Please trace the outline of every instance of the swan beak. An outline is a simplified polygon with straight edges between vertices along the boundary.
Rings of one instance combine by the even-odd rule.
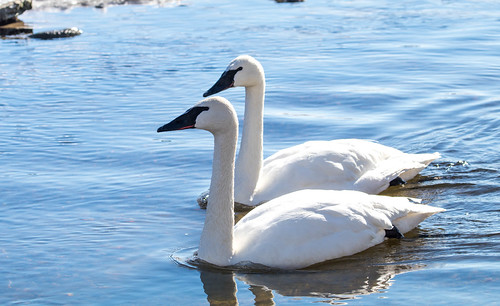
[[[170,122],[164,125],[157,129],[157,133],[177,130],[182,130],[186,129],[195,128],[196,119],[200,113],[209,109],[208,107],[193,107],[188,110],[183,114],[179,116]]]
[[[203,97],[207,97],[214,94],[218,93],[232,87],[234,87],[234,77],[237,72],[241,70],[243,70],[239,68],[234,70],[228,70],[224,72],[216,83],[208,90],[203,94]]]

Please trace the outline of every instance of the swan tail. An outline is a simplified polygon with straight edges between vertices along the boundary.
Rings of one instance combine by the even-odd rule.
[[[389,187],[391,183],[397,181],[397,178],[405,172],[410,170],[412,168],[398,168],[394,169],[394,166],[386,165],[390,167],[377,167],[377,168],[367,172],[355,182],[354,186],[356,190],[362,191],[371,194],[377,194],[383,191]]]
[[[428,205],[417,204],[412,205],[413,209],[408,214],[397,219],[392,221],[393,225],[397,227],[402,234],[404,234],[410,231],[427,218],[437,213],[446,211],[445,209]]]
[[[389,159],[385,161],[372,170],[368,171],[356,181],[354,185],[357,190],[372,194],[377,194],[398,182],[402,183],[413,178],[431,162],[440,157],[440,153],[434,153],[430,154],[405,154],[396,158]]]
[[[441,157],[440,153],[436,152],[435,153],[421,154],[409,154],[411,159],[416,162],[420,163],[420,167],[416,167],[412,169],[410,169],[401,174],[400,176],[403,180],[408,181],[415,177],[418,173],[428,166],[432,161]]]
[[[399,230],[396,226],[392,225],[394,226],[390,229],[385,229],[385,237],[388,238],[392,238],[399,239],[404,238],[404,236]]]

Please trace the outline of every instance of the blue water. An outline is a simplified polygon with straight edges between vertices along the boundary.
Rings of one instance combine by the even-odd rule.
[[[500,3],[493,1],[331,1],[321,0],[290,4],[265,0],[255,1],[203,0],[152,5],[111,6],[102,10],[83,6],[67,10],[31,10],[20,17],[37,31],[77,26],[85,32],[79,37],[48,41],[4,38],[0,43],[0,304],[204,304],[220,302],[267,305],[298,305],[321,302],[355,304],[495,304],[499,300],[500,274]],[[220,75],[231,59],[241,54],[250,54],[260,60],[266,70],[267,84],[264,142],[266,157],[277,150],[312,139],[367,138],[413,153],[439,151],[443,156],[404,187],[394,187],[383,194],[421,197],[425,202],[448,210],[426,220],[402,241],[389,241],[358,254],[326,263],[308,270],[286,273],[256,273],[189,268],[172,260],[196,249],[206,212],[197,207],[195,198],[208,187],[211,170],[212,137],[203,130],[159,135],[156,129],[193,105]],[[242,118],[244,89],[238,88],[223,93],[234,105]]]

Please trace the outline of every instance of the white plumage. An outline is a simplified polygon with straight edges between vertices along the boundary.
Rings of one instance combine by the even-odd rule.
[[[231,62],[219,80],[203,96],[207,96],[231,87],[244,86],[246,94],[244,122],[240,150],[236,161],[235,184],[235,202],[252,206],[258,205],[279,196],[296,190],[309,189],[357,190],[372,194],[377,194],[389,187],[390,182],[399,176],[404,180],[410,180],[435,159],[440,157],[439,153],[425,154],[409,154],[368,140],[348,139],[325,141],[311,141],[279,151],[263,161],[263,110],[265,91],[265,75],[261,64],[251,56],[245,55],[238,57]]]
[[[245,216],[234,227],[234,210],[233,205],[234,163],[238,128],[237,117],[231,104],[224,98],[216,97],[203,100],[178,118],[158,129],[159,132],[177,130],[195,127],[210,131],[214,136],[214,149],[213,168],[210,189],[210,200],[202,233],[198,253],[200,259],[219,266],[228,266],[249,262],[277,268],[290,269],[302,268],[324,261],[357,253],[383,241],[385,236],[385,231],[395,226],[404,234],[426,218],[444,209],[413,203],[415,200],[402,197],[391,197],[372,195],[357,191],[313,190],[301,190],[278,197],[254,209]]]
[[[440,154],[406,154],[396,149],[373,142],[356,139],[340,139],[328,141],[311,141],[279,151],[265,160],[251,202],[258,204],[287,193],[305,188],[340,190],[356,190],[371,194],[377,194],[388,188],[390,182],[399,176],[404,180],[408,180],[412,178],[432,161],[437,158]]]
[[[304,267],[331,259],[351,255],[383,242],[385,235],[385,229],[391,229],[394,224],[404,234],[415,227],[426,218],[443,210],[435,207],[414,203],[409,198],[372,195],[356,191],[316,190],[301,190],[274,199],[252,210],[235,225],[232,264],[248,261],[274,267],[290,269]]]

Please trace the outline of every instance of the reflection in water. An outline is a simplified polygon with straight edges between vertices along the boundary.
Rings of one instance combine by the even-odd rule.
[[[269,305],[275,305],[274,300],[273,301],[274,296],[272,290],[271,290],[264,286],[256,285],[250,285],[249,290],[254,294],[255,298],[254,300],[256,305],[266,306]]]
[[[249,289],[254,296],[255,303],[259,305],[274,305],[274,294],[297,297],[314,297],[325,298],[324,302],[335,303],[345,300],[355,299],[360,296],[380,292],[390,287],[394,277],[399,274],[424,268],[425,264],[421,263],[423,259],[418,256],[419,251],[414,250],[415,245],[424,246],[419,242],[427,239],[409,238],[407,242],[389,241],[358,254],[316,265],[304,270],[290,271],[280,271],[272,270],[265,272],[246,269],[242,270],[219,270],[199,265],[200,277],[207,295],[207,299],[211,305],[238,305],[237,294],[237,286],[233,276],[249,285]],[[412,245],[411,249],[405,244]]]
[[[306,270],[294,271],[283,273],[269,273],[265,274],[249,273],[245,273],[237,274],[238,279],[252,286],[260,286],[284,296],[307,297],[319,297],[327,299],[326,302],[332,302],[355,298],[361,295],[365,295],[381,291],[390,287],[392,279],[398,274],[422,268],[424,265],[407,264],[409,265],[399,264],[395,265],[376,263],[382,258],[373,258],[369,252],[363,252],[366,257],[359,256],[354,258],[350,257],[344,259],[332,261]]]
[[[236,296],[237,288],[234,278],[234,272],[202,269],[200,272],[200,278],[203,284],[204,290],[207,296],[207,299],[211,305],[238,305],[238,300]],[[250,285],[249,289],[255,297],[254,301],[256,305],[275,305],[273,300],[274,296],[271,290],[267,289],[265,286],[255,285]]]
[[[374,293],[389,288],[391,279],[397,274],[419,268],[416,266],[398,266],[386,265],[384,266],[359,266],[353,270],[345,271],[347,269],[315,271],[299,271],[287,273],[275,274],[253,274],[253,273],[238,275],[237,278],[254,287],[258,286],[265,289],[260,291],[266,295],[272,290],[279,294],[284,296],[307,297],[321,297],[326,299],[330,302],[349,299],[353,299],[359,296]],[[261,296],[259,300],[264,300]]]
[[[200,276],[207,298],[211,305],[238,305],[238,300],[236,295],[237,289],[234,276],[249,285],[249,289],[253,294],[255,303],[261,305],[275,305],[273,291],[283,296],[306,297],[318,297],[327,299],[326,302],[332,302],[355,298],[361,295],[366,295],[388,289],[394,276],[398,274],[422,268],[424,265],[371,265],[365,266],[361,263],[356,263],[354,261],[346,265],[339,263],[335,265],[338,270],[298,271],[288,271],[269,273],[246,273],[200,269]]]
[[[236,279],[246,284],[254,297],[254,303],[258,305],[275,305],[275,298],[276,294],[289,297],[310,297],[322,299],[326,303],[337,304],[347,300],[356,299],[364,295],[383,292],[391,286],[396,275],[425,268],[428,262],[436,263],[431,259],[439,254],[446,253],[446,247],[442,243],[444,230],[434,226],[424,229],[417,228],[405,234],[405,239],[389,239],[380,244],[362,252],[349,256],[321,263],[302,270],[287,271],[266,268],[261,266],[241,266],[221,269],[214,266],[199,262],[194,254],[195,248],[185,250],[177,252],[171,257],[178,263],[200,271],[200,276],[207,298],[211,305],[238,305],[238,300]],[[419,175],[402,187],[391,187],[382,194],[394,196],[409,196],[423,199],[427,202],[431,201],[443,191],[439,184],[435,184],[436,180],[444,181],[449,180],[453,175],[449,167],[445,168],[447,177],[443,178],[442,167],[435,166],[429,169],[430,175],[426,176]],[[247,212],[236,212],[235,217],[235,222],[239,221]]]
[[[205,270],[200,270],[200,276],[204,290],[207,295],[207,299],[211,305],[237,305],[238,303],[236,295],[237,290],[235,281],[233,273],[229,271]]]
[[[248,285],[249,291],[253,294],[255,304],[262,305],[275,305],[275,294],[292,297],[311,297],[324,299],[323,302],[335,304],[347,300],[357,299],[361,296],[382,292],[390,287],[396,275],[421,269],[427,266],[429,252],[435,254],[443,249],[442,242],[443,232],[440,228],[422,229],[417,228],[405,234],[405,239],[388,239],[382,243],[360,253],[318,264],[302,270],[287,271],[263,268],[262,266],[247,266],[227,268],[222,270],[210,265],[208,266],[193,259],[194,249],[179,252],[172,257],[179,263],[199,270],[207,298],[211,305],[238,305],[237,286],[234,277]],[[418,176],[403,187],[393,187],[383,193],[387,195],[396,195],[413,196],[418,198],[431,199],[441,192],[441,188],[436,188],[434,184],[427,186],[424,182],[436,180],[435,176],[426,177]],[[234,215],[237,223],[247,212],[240,212]]]
[[[356,299],[364,295],[383,292],[391,286],[396,275],[425,268],[429,259],[447,248],[442,245],[443,230],[437,227],[423,229],[417,228],[405,234],[405,239],[388,239],[382,243],[360,253],[314,265],[306,269],[289,271],[270,269],[260,266],[245,266],[220,269],[214,266],[199,262],[194,254],[195,248],[185,250],[175,253],[172,257],[179,264],[200,270],[200,276],[207,298],[211,305],[238,305],[236,279],[245,283],[252,294],[256,305],[275,305],[275,295],[294,297],[312,297],[322,299],[325,303],[340,304],[347,300]],[[383,195],[400,196],[409,196],[423,199],[427,202],[441,193],[442,189],[439,184],[434,184],[436,180],[447,180],[454,175],[450,173],[443,179],[442,167],[436,165],[429,169],[430,175],[426,176],[419,175],[402,187],[392,187],[385,191]],[[239,221],[247,212],[235,213],[235,222]],[[451,169],[446,167],[447,172]]]

